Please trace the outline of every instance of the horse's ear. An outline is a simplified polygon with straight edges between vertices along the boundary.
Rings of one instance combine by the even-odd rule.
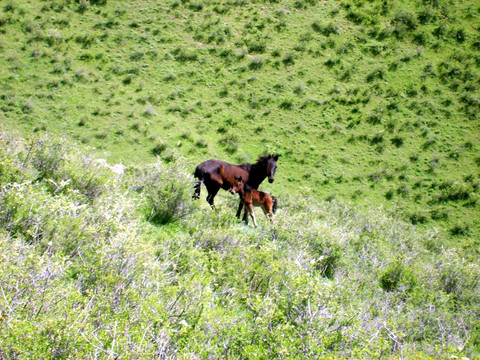
[[[274,158],[275,161],[278,161],[279,155],[275,155]]]

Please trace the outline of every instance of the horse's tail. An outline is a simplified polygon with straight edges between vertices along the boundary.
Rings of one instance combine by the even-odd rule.
[[[278,202],[276,197],[272,196],[273,204],[272,208],[272,212],[275,213],[278,207]]]
[[[194,177],[200,179],[194,183],[194,193],[192,197],[195,199],[199,199],[200,197],[201,185],[204,180],[205,175],[205,171],[201,165],[197,166],[194,173]]]

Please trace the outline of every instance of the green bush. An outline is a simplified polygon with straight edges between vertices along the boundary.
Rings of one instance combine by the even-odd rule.
[[[390,265],[383,269],[379,279],[379,282],[382,289],[388,292],[399,290],[409,291],[416,283],[416,278],[414,274],[412,269],[406,266],[400,261],[396,260]]]
[[[145,214],[147,219],[154,224],[166,224],[185,219],[192,213],[196,206],[191,197],[193,189],[193,178],[186,175],[187,173],[185,169],[177,164],[170,165],[170,166],[157,162],[157,163],[145,169],[140,171],[138,183],[142,190],[143,195],[145,199]]]

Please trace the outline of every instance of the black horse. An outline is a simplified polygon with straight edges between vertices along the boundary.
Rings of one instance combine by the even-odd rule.
[[[235,165],[218,160],[211,159],[200,164],[196,167],[194,176],[200,180],[194,183],[195,191],[193,199],[200,199],[201,185],[203,182],[208,192],[206,200],[214,208],[214,199],[220,188],[228,191],[232,188],[235,182],[235,177],[242,177],[243,181],[251,187],[257,189],[263,180],[268,177],[269,184],[273,182],[275,173],[277,166],[278,155],[267,155],[259,157],[255,164],[245,163],[239,165]],[[243,206],[242,202],[240,202],[236,217],[240,217]]]

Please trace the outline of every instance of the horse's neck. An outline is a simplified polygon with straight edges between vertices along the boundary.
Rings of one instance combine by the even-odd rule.
[[[249,177],[249,183],[252,187],[257,188],[263,180],[267,177],[267,173],[263,165],[261,164],[255,164],[251,166]]]

